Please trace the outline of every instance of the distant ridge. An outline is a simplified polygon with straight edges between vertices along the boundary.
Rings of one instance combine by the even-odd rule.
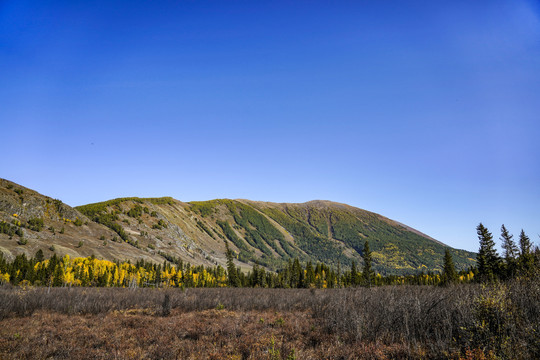
[[[375,270],[384,274],[400,274],[440,270],[446,245],[406,225],[377,214],[345,204],[324,200],[315,200],[302,203],[277,203],[239,199],[220,199],[204,201],[183,202],[170,197],[154,198],[119,198],[72,208],[61,202],[1,178],[0,183],[0,222],[4,223],[0,237],[0,251],[10,259],[21,252],[31,256],[39,249],[50,255],[54,252],[74,256],[95,256],[106,259],[133,260],[143,259],[157,262],[178,259],[197,265],[225,265],[225,241],[236,255],[238,266],[247,269],[255,263],[274,270],[290,259],[298,258],[302,261],[323,262],[329,265],[348,267],[354,260],[361,266],[364,241],[369,241],[373,256]],[[451,249],[457,268],[465,268],[475,264],[475,254],[462,250]],[[31,225],[36,222],[44,225],[36,227]]]

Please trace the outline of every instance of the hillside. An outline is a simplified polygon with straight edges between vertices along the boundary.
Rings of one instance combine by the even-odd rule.
[[[246,270],[256,263],[275,269],[291,258],[297,257],[302,261],[322,262],[332,265],[349,266],[353,260],[362,263],[361,254],[365,240],[369,240],[376,270],[384,274],[402,274],[425,270],[437,270],[441,268],[445,245],[411,228],[377,214],[347,205],[326,201],[313,201],[301,204],[285,204],[225,199],[186,203],[170,198],[123,198],[72,208],[58,200],[50,198],[6,180],[0,180],[0,220],[2,227],[0,233],[0,249],[8,258],[22,252],[32,256],[39,248],[49,255],[54,251],[60,255],[81,256],[93,255],[105,259],[136,260],[143,259],[157,262],[183,260],[195,265],[225,265],[225,240],[237,256],[237,265]],[[474,264],[474,254],[466,251],[451,249],[457,268],[464,268]]]
[[[278,258],[298,257],[305,261],[318,261],[335,265],[339,263],[349,265],[353,259],[362,264],[361,255],[365,241],[369,240],[376,270],[384,274],[394,274],[410,273],[419,270],[441,270],[445,245],[411,228],[377,214],[347,205],[328,201],[312,201],[301,204],[282,204],[244,200],[215,200],[203,202],[193,202],[189,204],[190,210],[201,217],[207,227],[219,234],[220,230],[235,246],[241,260],[247,261],[255,259],[259,262],[271,268]],[[474,254],[463,250],[451,250],[458,269],[474,264]]]
[[[127,243],[120,241],[112,241],[116,235],[114,231],[89,219],[78,211],[58,200],[40,194],[32,190],[0,178],[0,250],[8,259],[12,259],[17,255],[22,253],[32,257],[40,248],[47,258],[55,252],[60,255],[68,254],[72,257],[85,257],[93,255],[99,258],[110,259],[122,259],[135,261],[141,258],[156,261],[164,261],[161,257],[135,249]]]

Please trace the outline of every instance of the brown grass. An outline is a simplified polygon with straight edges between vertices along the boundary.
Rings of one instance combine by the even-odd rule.
[[[489,286],[465,285],[443,288],[413,286],[323,290],[251,289],[195,289],[179,290],[87,288],[46,288],[28,289],[0,287],[0,358],[13,359],[69,358],[92,359],[294,359],[345,359],[454,358],[481,359],[496,355],[502,359],[535,359],[540,353],[540,289],[538,280]]]
[[[0,335],[0,357],[7,359],[219,359],[322,359],[326,358],[341,359],[355,358],[370,359],[405,358],[413,353],[403,345],[384,346],[366,345],[348,346],[337,337],[327,334],[307,312],[296,312],[207,310],[190,312],[173,311],[170,317],[149,316],[144,311],[126,311],[97,315],[68,315],[40,311],[27,318],[12,318],[4,320]]]

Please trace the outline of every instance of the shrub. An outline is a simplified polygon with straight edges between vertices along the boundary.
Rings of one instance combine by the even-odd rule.
[[[166,293],[163,300],[162,307],[162,316],[169,316],[171,311],[171,304],[170,297],[169,293]]]
[[[44,222],[42,218],[33,218],[28,220],[28,227],[29,229],[34,231],[39,232],[43,229],[44,225]]]

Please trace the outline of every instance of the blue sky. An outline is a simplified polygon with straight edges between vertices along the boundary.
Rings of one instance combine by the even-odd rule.
[[[220,198],[242,198],[279,202],[301,202],[320,198],[346,203],[396,219],[454,247],[477,251],[476,225],[482,221],[497,237],[503,223],[517,236],[522,227],[537,244],[540,229],[540,4],[536,1],[416,1],[398,2],[368,1],[44,1],[0,0],[0,123],[2,130],[0,176],[75,206],[125,196],[171,196],[184,201]]]

